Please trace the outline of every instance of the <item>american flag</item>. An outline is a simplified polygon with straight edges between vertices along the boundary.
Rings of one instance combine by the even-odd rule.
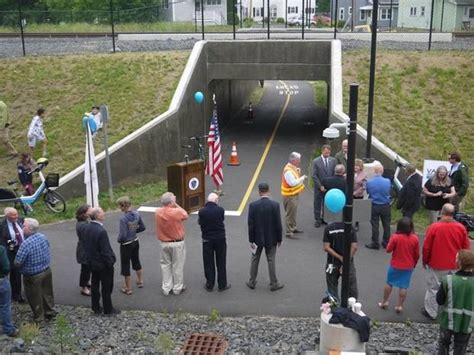
[[[206,174],[211,176],[216,186],[221,186],[223,183],[224,178],[223,178],[221,146],[219,130],[218,124],[217,111],[216,107],[214,107],[210,125],[209,133],[208,138],[208,152],[209,152],[207,165],[206,166]]]

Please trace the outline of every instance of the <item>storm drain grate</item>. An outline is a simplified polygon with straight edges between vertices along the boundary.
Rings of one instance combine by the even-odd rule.
[[[187,337],[183,348],[179,354],[192,355],[215,354],[225,354],[228,344],[226,340],[223,336],[214,334],[206,333],[193,333]]]

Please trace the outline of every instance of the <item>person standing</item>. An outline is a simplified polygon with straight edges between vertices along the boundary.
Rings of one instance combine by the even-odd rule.
[[[226,268],[226,235],[224,221],[225,210],[218,205],[219,197],[216,193],[210,193],[207,199],[205,206],[198,211],[198,222],[200,226],[202,234],[204,271],[206,280],[204,287],[209,292],[213,290],[215,284],[216,268],[217,266],[217,276],[218,291],[224,291],[231,288],[231,284],[227,283]]]
[[[155,216],[157,238],[161,243],[161,250],[160,261],[162,273],[162,294],[167,297],[171,291],[176,295],[178,295],[185,291],[184,278],[184,266],[186,257],[184,221],[188,219],[188,213],[176,203],[176,196],[171,192],[165,192],[161,198],[162,207],[156,209]]]
[[[270,281],[270,290],[275,291],[283,288],[285,286],[278,282],[276,275],[275,259],[277,248],[281,246],[282,238],[282,227],[279,203],[270,199],[269,194],[269,185],[263,182],[258,185],[260,200],[250,203],[248,214],[248,229],[249,241],[252,252],[250,277],[246,284],[250,289],[255,289],[257,283],[256,279],[258,271],[258,267],[261,254],[264,248],[267,259]]]
[[[296,233],[302,233],[302,231],[297,229],[296,222],[296,217],[298,204],[299,194],[303,192],[305,187],[303,182],[307,176],[301,174],[300,166],[301,162],[301,154],[297,152],[292,152],[289,157],[289,162],[284,166],[281,183],[281,191],[285,213],[286,231],[286,237],[293,239],[297,238],[293,235]]]
[[[335,188],[341,190],[345,195],[346,191],[347,182],[346,184],[345,172],[346,173],[344,165],[340,164],[335,165],[334,174],[335,175],[325,178],[323,182],[324,185],[327,190],[328,191]]]
[[[79,285],[81,289],[81,294],[87,296],[91,296],[91,292],[90,290],[91,286],[90,282],[91,278],[91,272],[90,267],[87,260],[87,256],[84,250],[84,246],[85,240],[88,236],[84,232],[84,228],[89,222],[89,215],[91,211],[91,207],[85,203],[79,207],[76,211],[76,232],[78,239],[76,250],[76,259],[77,263],[81,265]]]
[[[327,290],[331,296],[338,297],[338,281],[342,274],[344,247],[345,235],[343,222],[334,222],[327,225],[324,232],[323,243],[324,250],[327,254],[326,271],[326,276]],[[358,289],[357,284],[356,271],[353,258],[358,248],[356,232],[352,228],[349,239],[351,244],[349,278],[349,289],[348,293],[349,297],[358,298]]]
[[[440,315],[438,319],[440,326],[440,334],[438,355],[448,355],[452,338],[454,337],[453,355],[466,354],[466,350],[471,336],[472,330],[474,307],[473,297],[474,293],[474,256],[470,250],[461,249],[457,254],[456,261],[459,270],[453,275],[444,276],[441,282],[441,286],[438,291],[436,297],[437,302],[440,307]]]
[[[438,306],[436,302],[436,294],[440,286],[440,281],[442,277],[453,273],[456,269],[456,254],[462,249],[470,249],[470,242],[465,227],[460,223],[454,220],[455,206],[447,202],[442,208],[440,221],[432,224],[427,229],[423,245],[423,266],[427,271],[427,287],[424,300],[424,307],[420,312],[425,316],[433,320],[436,318],[438,311]]]
[[[46,111],[43,107],[37,110],[37,114],[33,118],[30,124],[29,129],[27,135],[28,141],[28,145],[30,148],[32,155],[36,145],[38,141],[42,142],[42,156],[45,156],[47,153],[47,138],[44,131],[43,124],[44,119],[46,115]]]
[[[0,244],[4,246],[7,251],[10,264],[10,275],[9,275],[11,287],[11,298],[20,303],[26,302],[22,295],[22,277],[20,271],[14,266],[15,259],[19,249],[25,238],[23,231],[23,225],[24,221],[23,218],[18,216],[18,211],[12,207],[7,207],[4,211],[5,217],[0,226]]]
[[[11,315],[11,292],[10,283],[7,277],[10,270],[10,266],[9,259],[7,255],[7,249],[2,245],[0,245],[0,322],[1,320],[3,334],[5,334],[10,337],[14,337],[18,335],[19,331],[15,327],[12,322]]]
[[[38,323],[55,317],[57,313],[54,309],[54,299],[52,278],[52,274],[50,266],[50,245],[44,234],[38,232],[39,228],[39,223],[36,219],[26,218],[24,222],[23,232],[26,238],[19,249],[15,259],[15,264],[20,270],[22,274],[26,297],[33,313],[34,321]]]
[[[3,144],[9,152],[9,157],[12,159],[18,156],[18,152],[17,151],[12,144],[10,140],[9,132],[10,120],[7,106],[4,102],[0,100],[0,139]]]
[[[406,181],[399,193],[396,207],[401,210],[403,217],[408,217],[412,219],[415,212],[420,208],[421,204],[422,182],[422,176],[416,172],[416,167],[412,164],[408,164],[406,167],[406,173],[408,176]]]
[[[91,209],[89,217],[91,221],[83,227],[83,231],[86,236],[82,241],[86,257],[92,274],[91,283],[91,306],[94,313],[98,315],[103,314],[109,316],[121,313],[119,309],[113,308],[111,295],[113,290],[114,280],[114,265],[116,261],[115,255],[111,247],[108,234],[103,225],[105,218],[104,212],[99,206]],[[100,302],[101,295],[103,308],[101,307]]]
[[[450,163],[452,164],[449,175],[451,179],[452,184],[455,189],[455,195],[452,197],[450,202],[454,205],[457,211],[459,210],[461,202],[466,195],[469,187],[469,172],[468,167],[465,163],[461,161],[461,155],[457,152],[451,152],[448,157]]]
[[[120,209],[124,213],[120,219],[119,226],[119,231],[118,242],[120,245],[121,275],[124,276],[124,281],[125,285],[121,288],[121,292],[128,295],[132,294],[130,270],[130,262],[137,275],[137,281],[136,283],[138,288],[143,288],[143,271],[139,257],[139,242],[137,234],[144,231],[146,229],[141,217],[136,211],[131,209],[131,202],[128,196],[123,196],[117,200]]]
[[[367,180],[367,174],[363,171],[364,169],[364,164],[362,160],[360,159],[355,159],[354,170],[354,184],[353,195],[354,199],[362,199],[364,198],[364,194],[366,190]]]
[[[318,228],[321,226],[322,220],[322,204],[324,199],[324,195],[327,189],[325,187],[323,183],[324,179],[330,176],[334,175],[334,169],[336,165],[336,159],[330,156],[331,152],[331,147],[328,145],[323,145],[321,149],[322,152],[320,156],[314,159],[312,165],[312,175],[314,186],[314,199],[313,203],[314,207],[314,211],[315,227]]]
[[[348,140],[346,139],[344,139],[341,144],[341,151],[337,152],[335,156],[335,158],[337,162],[337,164],[342,164],[346,170],[347,168],[347,164],[348,144]]]
[[[425,205],[429,214],[430,224],[437,222],[443,205],[449,201],[456,193],[449,177],[447,169],[443,164],[437,168],[435,173],[431,178],[427,180],[423,188],[423,193],[425,196]]]
[[[408,289],[410,285],[411,277],[420,256],[418,236],[414,232],[414,225],[412,219],[408,217],[404,217],[397,222],[397,230],[395,234],[391,236],[385,252],[392,253],[391,261],[388,269],[386,285],[384,286],[383,299],[378,305],[381,309],[387,309],[389,304],[389,298],[394,286],[399,288],[399,294],[398,303],[395,307],[395,313],[402,313]]]
[[[390,191],[391,185],[390,180],[382,176],[384,169],[381,164],[376,164],[374,167],[374,177],[367,182],[367,191],[372,204],[371,216],[372,236],[372,240],[370,244],[366,244],[367,248],[376,250],[380,249],[379,238],[379,220],[381,220],[383,227],[383,232],[382,247],[385,248],[389,242],[390,232],[391,213],[390,206]]]

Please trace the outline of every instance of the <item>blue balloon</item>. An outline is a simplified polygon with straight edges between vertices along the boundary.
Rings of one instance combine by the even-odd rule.
[[[325,194],[325,197],[324,202],[329,211],[333,213],[337,213],[341,211],[345,205],[346,201],[346,197],[345,194],[339,189],[335,188],[330,190]]]
[[[204,94],[202,92],[198,91],[197,92],[196,91],[194,95],[194,99],[198,104],[199,102],[199,104],[203,102],[204,98]]]

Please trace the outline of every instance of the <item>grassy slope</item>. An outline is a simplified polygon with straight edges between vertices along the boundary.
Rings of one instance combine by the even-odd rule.
[[[374,124],[374,135],[382,141],[421,169],[424,159],[434,159],[445,160],[448,152],[455,150],[460,151],[464,160],[471,168],[471,186],[469,194],[465,201],[465,209],[474,214],[474,145],[472,137],[474,130],[474,69],[471,52],[442,51],[422,52],[398,52],[379,49],[377,57],[377,67],[375,91]],[[348,94],[349,84],[354,81],[360,83],[359,102],[359,123],[365,127],[367,120],[367,111],[369,68],[369,51],[345,51],[343,55],[343,76],[345,92],[345,111],[348,112]]]
[[[167,52],[165,53],[125,53],[110,55],[61,56],[0,60],[0,87],[1,99],[8,104],[12,122],[11,133],[14,145],[22,152],[26,149],[26,132],[32,116],[37,108],[42,106],[48,109],[48,115],[44,124],[49,141],[48,152],[50,156],[51,166],[47,169],[63,174],[69,171],[83,161],[84,141],[81,123],[83,113],[89,110],[93,103],[108,103],[110,112],[109,141],[112,144],[138,128],[167,109],[188,56],[189,52]],[[15,175],[14,162],[2,162],[0,177],[1,182]],[[0,146],[0,157],[5,149]],[[98,148],[102,144],[97,142]]]

